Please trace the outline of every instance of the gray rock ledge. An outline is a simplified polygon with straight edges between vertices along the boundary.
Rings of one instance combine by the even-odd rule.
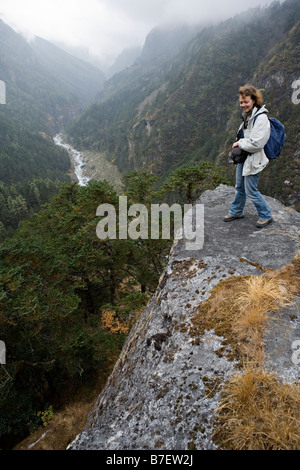
[[[286,208],[270,197],[266,198],[272,210],[274,222],[264,229],[256,229],[255,224],[258,217],[252,202],[246,204],[245,218],[228,223],[222,222],[234,197],[234,188],[222,185],[213,191],[206,191],[197,202],[203,204],[205,209],[205,238],[203,250],[186,251],[184,239],[177,241],[171,251],[168,265],[161,279],[156,292],[130,333],[112,373],[90,414],[86,428],[69,446],[68,450],[155,450],[213,450],[217,448],[212,441],[214,414],[220,399],[219,385],[223,383],[236,371],[234,362],[216,353],[222,342],[222,338],[216,336],[214,331],[207,331],[196,345],[188,331],[198,305],[208,297],[212,288],[222,280],[232,276],[257,275],[262,274],[261,267],[275,269],[290,263],[299,251],[299,240],[300,214],[293,210]],[[269,333],[267,344],[268,362],[271,369],[275,368],[285,381],[299,380],[299,366],[292,363],[291,341],[296,338],[300,339],[300,325],[299,302],[295,302],[292,321],[288,308],[281,327],[277,321],[275,334]]]

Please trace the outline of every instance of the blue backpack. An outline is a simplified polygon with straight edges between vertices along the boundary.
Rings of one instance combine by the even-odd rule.
[[[285,128],[281,122],[275,118],[269,117],[271,131],[269,140],[268,141],[264,148],[264,151],[268,159],[277,159],[280,154],[282,150],[284,143],[286,139]],[[254,123],[258,116],[254,117]]]

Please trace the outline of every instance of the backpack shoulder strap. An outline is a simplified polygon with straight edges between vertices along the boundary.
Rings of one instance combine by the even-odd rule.
[[[257,112],[256,113],[254,117],[253,124],[254,124],[258,116],[263,115],[261,114],[266,114],[268,117],[268,112],[266,111],[264,111],[258,114],[259,110],[260,112],[261,107],[259,107]]]

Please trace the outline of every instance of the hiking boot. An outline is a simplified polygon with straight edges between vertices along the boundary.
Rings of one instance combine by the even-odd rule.
[[[259,228],[263,228],[272,222],[274,220],[271,218],[267,220],[261,220],[259,219],[256,224],[256,227]]]
[[[228,222],[232,221],[236,219],[240,219],[244,218],[244,215],[239,216],[229,215],[229,214],[225,216],[223,220],[226,222]]]

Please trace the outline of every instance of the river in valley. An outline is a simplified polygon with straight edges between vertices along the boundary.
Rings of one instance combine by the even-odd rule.
[[[66,149],[70,157],[76,178],[80,186],[85,186],[89,182],[89,178],[84,175],[83,168],[84,166],[83,153],[75,149],[69,144],[64,141],[62,133],[56,135],[53,139],[55,144],[62,147]]]

